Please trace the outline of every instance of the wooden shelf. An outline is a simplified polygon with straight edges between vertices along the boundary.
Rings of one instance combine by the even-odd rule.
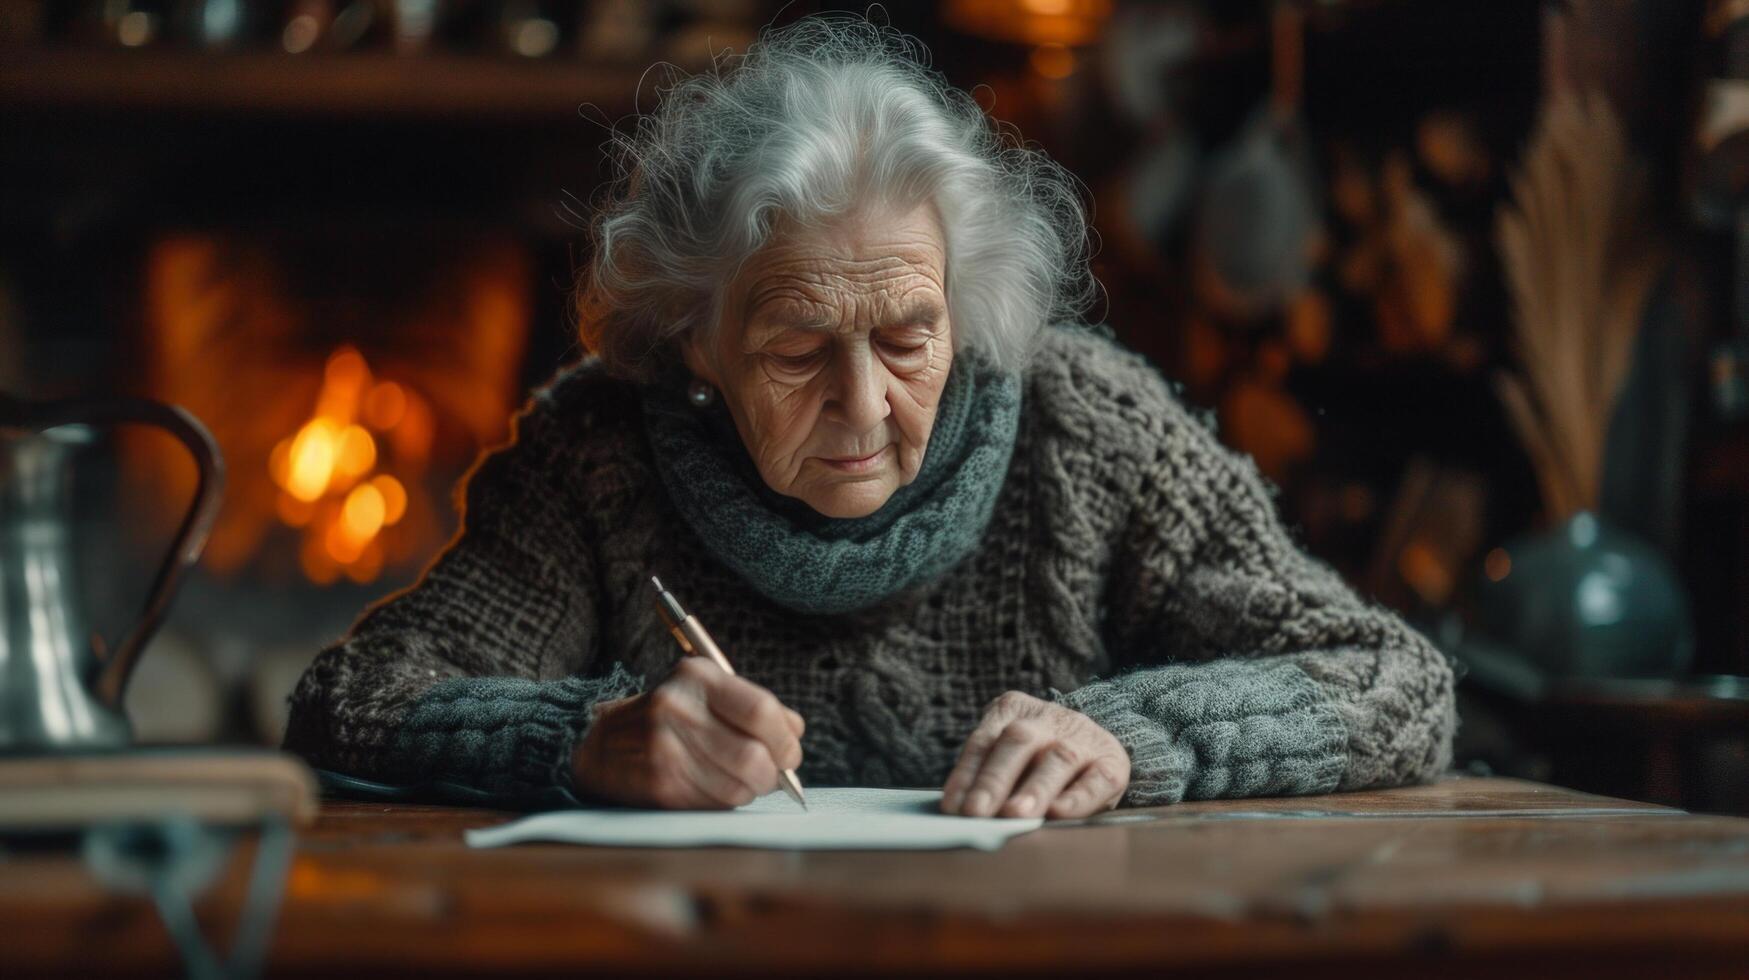
[[[291,55],[275,52],[215,53],[167,50],[10,49],[0,50],[0,108],[154,109],[193,112],[237,112],[328,115],[387,115],[498,118],[575,118],[579,111],[601,110],[610,120],[630,110],[644,69],[640,66],[592,64],[571,60],[520,61],[507,57],[437,53],[402,56],[384,53]]]

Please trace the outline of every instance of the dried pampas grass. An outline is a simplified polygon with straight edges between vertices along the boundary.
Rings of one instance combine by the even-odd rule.
[[[1574,95],[1558,92],[1549,97],[1511,185],[1514,201],[1497,216],[1496,239],[1514,306],[1514,335],[1523,374],[1501,371],[1495,382],[1500,396],[1536,468],[1548,518],[1557,524],[1581,510],[1598,506],[1604,447],[1616,398],[1627,374],[1642,310],[1664,260],[1663,248],[1650,233],[1646,181],[1642,168],[1632,156],[1619,119],[1601,93]]]

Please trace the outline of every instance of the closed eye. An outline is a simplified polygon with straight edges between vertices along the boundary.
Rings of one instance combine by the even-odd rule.
[[[915,354],[924,350],[933,333],[926,325],[916,325],[882,331],[877,338],[877,342],[882,348],[899,356]]]
[[[823,353],[820,349],[803,354],[797,354],[793,355],[773,353],[768,355],[782,365],[794,368],[803,368],[816,363]]]

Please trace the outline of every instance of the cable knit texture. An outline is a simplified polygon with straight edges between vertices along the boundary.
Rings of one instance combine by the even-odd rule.
[[[711,552],[669,498],[642,422],[638,388],[606,377],[591,359],[562,370],[517,417],[513,443],[485,457],[466,480],[464,528],[414,586],[371,607],[343,639],[321,652],[294,692],[286,745],[322,767],[395,783],[450,780],[508,799],[555,787],[568,790],[570,748],[586,734],[593,704],[658,684],[681,656],[655,611],[648,578],[654,572],[710,627],[740,673],[766,686],[808,719],[801,778],[813,785],[940,786],[987,703],[1010,689],[1059,700],[1110,729],[1132,758],[1127,804],[1360,789],[1431,780],[1448,766],[1456,722],[1449,660],[1391,612],[1358,598],[1327,566],[1298,549],[1277,516],[1272,491],[1249,459],[1224,447],[1146,360],[1097,328],[1054,327],[1025,377],[1013,448],[990,519],[975,547],[951,567],[863,608],[833,613],[799,612],[769,598]]]
[[[638,692],[637,681],[617,665],[608,678],[569,678],[546,682],[514,677],[477,677],[452,679],[437,684],[417,700],[395,732],[392,753],[405,759],[407,766],[429,780],[474,788],[509,801],[538,798],[550,787],[572,792],[568,768],[570,753],[578,733],[592,720],[590,709],[596,704]]]

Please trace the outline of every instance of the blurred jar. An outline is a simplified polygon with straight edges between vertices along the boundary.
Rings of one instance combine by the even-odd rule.
[[[558,4],[537,2],[533,0],[507,0],[502,4],[498,19],[496,37],[498,46],[506,52],[526,58],[545,58],[557,50],[562,37],[562,16]]]
[[[400,54],[420,53],[430,47],[441,32],[457,4],[443,0],[292,0],[285,4],[279,32],[279,47],[290,53],[298,54],[315,50],[344,50],[387,47]]]
[[[172,8],[169,0],[91,0],[78,9],[68,26],[68,35],[76,41],[107,46],[139,48],[155,44],[162,40],[171,19]]]
[[[238,0],[179,0],[174,11],[174,28],[177,39],[198,47],[210,49],[224,49],[241,45],[253,39],[253,35],[266,20],[261,4]]]

